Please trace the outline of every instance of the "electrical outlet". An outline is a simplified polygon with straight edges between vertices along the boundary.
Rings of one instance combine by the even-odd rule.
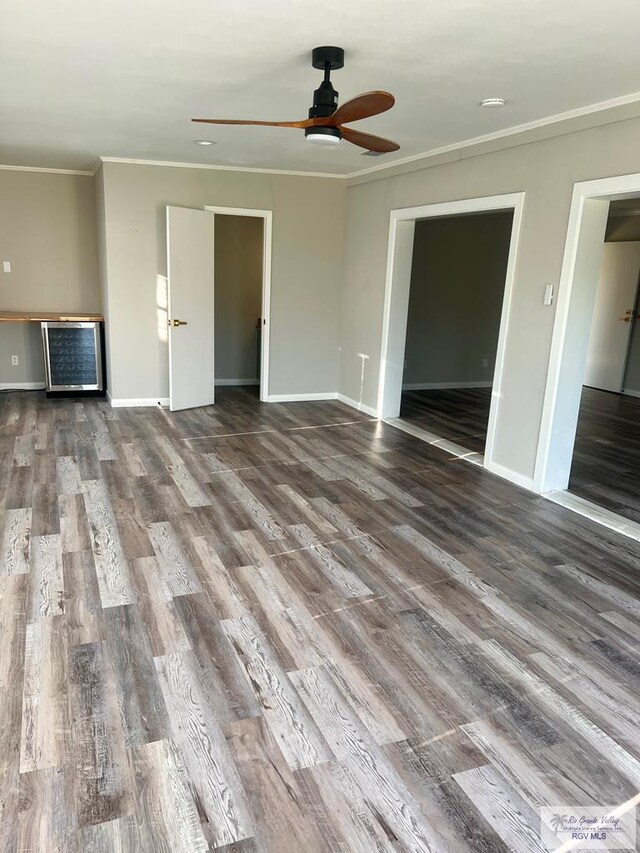
[[[11,365],[14,366],[18,366],[19,364],[19,356],[17,355],[12,355],[11,358]]]
[[[3,261],[3,270],[6,274],[11,272],[11,262],[9,261]]]
[[[489,364],[489,359],[485,357],[482,361],[482,367],[484,368],[488,368]]]

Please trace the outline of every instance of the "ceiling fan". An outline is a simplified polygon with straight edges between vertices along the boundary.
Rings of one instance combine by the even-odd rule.
[[[311,142],[330,145],[339,143],[342,138],[368,151],[382,154],[398,150],[400,146],[395,142],[346,127],[346,124],[376,115],[388,110],[396,103],[392,94],[382,91],[373,91],[362,94],[338,106],[338,93],[331,84],[330,72],[344,67],[344,49],[336,47],[325,46],[312,49],[312,63],[313,67],[324,71],[324,80],[314,92],[313,105],[309,110],[309,118],[298,121],[264,121],[213,119],[191,119],[195,122],[229,125],[251,125],[305,129],[305,138]]]

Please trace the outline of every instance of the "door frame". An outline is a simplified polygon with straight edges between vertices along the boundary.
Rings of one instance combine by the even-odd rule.
[[[514,286],[517,251],[520,238],[525,192],[467,199],[391,210],[390,220],[381,348],[377,401],[377,417],[384,420],[399,417],[402,391],[402,376],[407,327],[415,221],[446,216],[508,210],[514,211],[505,281],[484,459],[484,468],[492,470],[496,429],[498,420],[507,336]]]
[[[604,240],[610,200],[637,197],[640,193],[640,172],[626,175],[574,183],[557,302],[533,482],[533,489],[542,494],[566,489],[568,485],[576,433],[587,350],[594,307],[601,252]]]
[[[215,227],[215,215],[240,216],[259,218],[263,218],[263,264],[262,287],[262,305],[261,314],[262,318],[261,341],[261,374],[259,378],[259,398],[261,402],[268,402],[270,373],[269,369],[270,343],[271,284],[273,228],[273,212],[270,210],[241,208],[206,205],[204,209],[214,214],[214,229]],[[215,251],[215,236],[214,238],[214,253]]]

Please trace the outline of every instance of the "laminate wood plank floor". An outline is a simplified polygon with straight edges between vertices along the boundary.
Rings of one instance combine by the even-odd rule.
[[[400,417],[407,422],[461,445],[471,451],[484,453],[491,398],[491,388],[466,388],[464,389],[434,389],[407,391],[402,392]]]
[[[568,491],[636,522],[640,522],[640,398],[583,387],[575,445]]]
[[[640,522],[640,398],[583,387],[568,491],[633,521]],[[484,452],[490,404],[490,389],[411,390],[403,392],[400,417],[405,421],[458,444],[471,451]]]
[[[100,400],[46,400],[40,392],[0,395],[0,852],[5,853],[112,853],[222,851],[280,853],[541,851],[540,806],[620,806],[640,791],[640,545],[337,402],[261,404],[248,389],[220,389],[216,406],[176,413],[155,409],[112,409]]]

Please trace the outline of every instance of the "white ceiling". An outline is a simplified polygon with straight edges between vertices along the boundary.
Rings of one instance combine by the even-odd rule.
[[[640,4],[637,0],[323,0],[25,0],[0,0],[0,163],[89,170],[99,155],[105,156],[345,174],[638,91]],[[401,144],[400,152],[375,159],[361,156],[361,150],[345,143],[330,150],[306,143],[302,131],[264,128],[209,127],[189,123],[192,116],[286,120],[305,118],[321,74],[310,66],[310,48],[324,43],[345,47],[346,67],[332,76],[342,101],[367,90],[386,89],[397,96],[394,110],[353,126],[391,138]],[[485,110],[476,105],[483,97],[505,97],[508,106],[501,110]],[[218,145],[205,148],[192,144],[196,138],[214,138]]]

